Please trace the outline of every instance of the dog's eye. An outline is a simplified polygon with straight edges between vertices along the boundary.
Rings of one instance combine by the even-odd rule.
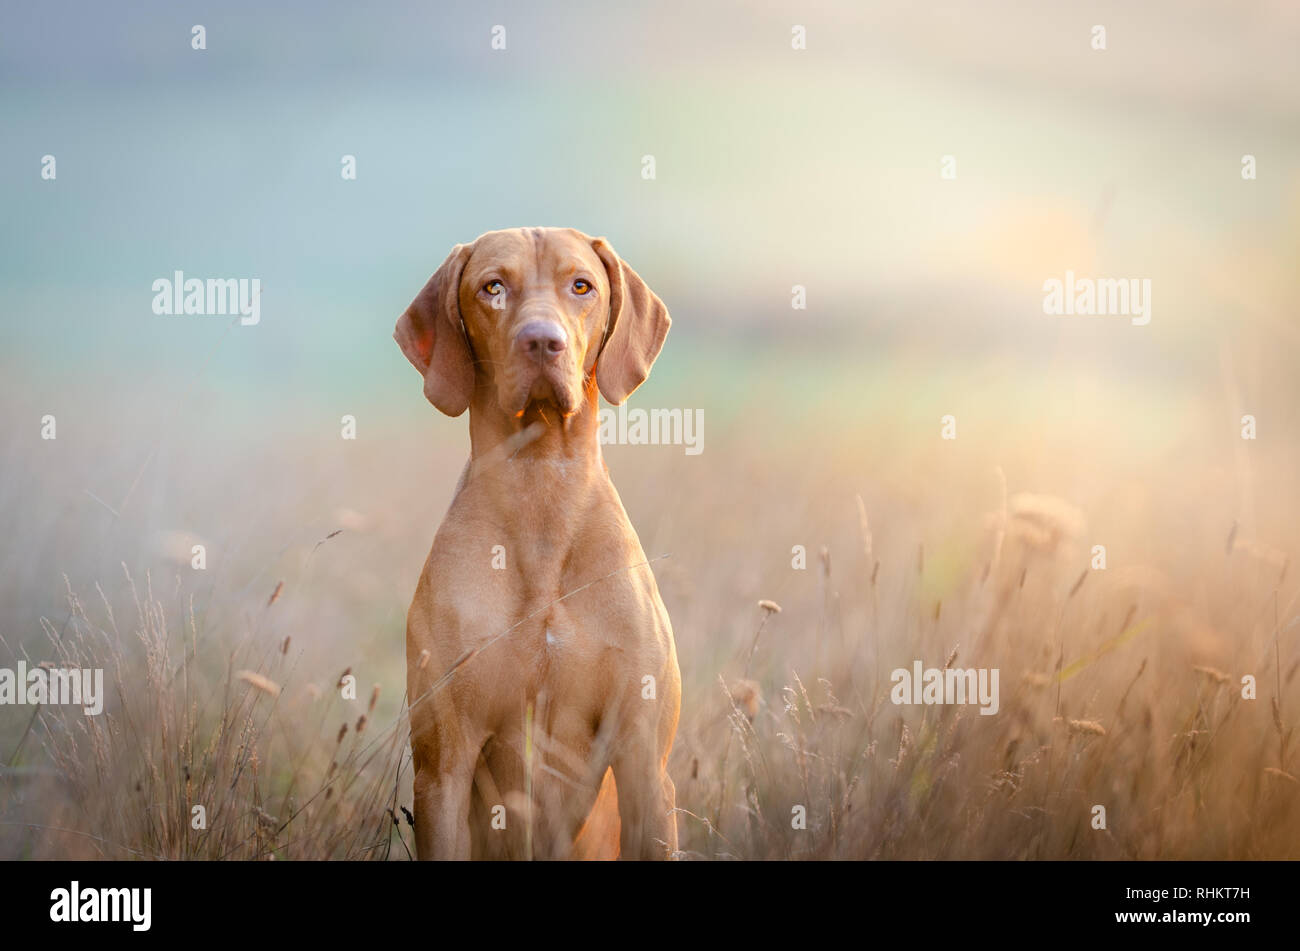
[[[484,291],[491,296],[496,296],[500,294],[504,291],[504,284],[499,280],[492,280],[482,287]]]
[[[592,287],[590,283],[582,279],[574,280],[573,287],[574,294],[585,295],[591,291]]]

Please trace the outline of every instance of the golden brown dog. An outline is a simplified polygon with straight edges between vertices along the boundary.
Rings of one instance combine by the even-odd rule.
[[[407,650],[417,852],[421,858],[524,857],[615,857],[662,859],[676,850],[675,789],[665,769],[679,716],[680,680],[672,631],[650,566],[605,467],[598,439],[598,393],[617,406],[645,380],[670,327],[664,304],[605,241],[568,228],[492,231],[453,251],[398,321],[394,337],[423,378],[427,399],[450,417],[469,409],[471,455],[422,573],[408,616]]]

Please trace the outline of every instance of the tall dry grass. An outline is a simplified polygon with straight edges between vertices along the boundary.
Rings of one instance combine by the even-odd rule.
[[[677,788],[682,858],[1300,858],[1300,771],[1293,734],[1300,711],[1300,581],[1291,564],[1300,548],[1295,449],[1282,439],[1242,445],[1218,409],[1168,400],[1121,453],[1103,445],[1113,428],[1040,424],[1005,409],[981,432],[969,406],[956,442],[940,442],[938,419],[952,394],[939,391],[899,415],[878,410],[854,428],[808,427],[803,416],[712,424],[705,454],[687,458],[678,447],[608,447],[609,467],[653,565],[674,626],[683,678],[682,718],[669,766]],[[0,853],[7,857],[327,858],[404,859],[412,852],[402,621],[416,575],[463,458],[454,423],[427,420],[447,441],[415,450],[402,426],[350,456],[328,440],[242,460],[254,482],[281,471],[318,473],[318,482],[266,508],[221,486],[222,470],[173,473],[140,490],[163,494],[181,478],[198,511],[218,511],[228,534],[207,530],[215,567],[207,573],[137,555],[129,572],[82,564],[43,596],[40,636],[0,643],[10,659],[106,668],[109,698],[98,719],[65,709],[4,708],[0,744]],[[982,717],[974,706],[894,706],[889,672],[916,662],[1000,670],[1000,712]],[[832,383],[807,411],[830,419],[853,399]],[[343,699],[338,680],[349,667],[358,679],[356,699]],[[1135,401],[1116,389],[1096,420]],[[1107,568],[1091,569],[1092,545],[1107,545]],[[207,829],[191,828],[193,805],[206,806]],[[1256,678],[1256,700],[1242,698],[1242,676]],[[1107,829],[1092,828],[1093,806],[1105,806]],[[806,828],[792,827],[795,806],[806,813]],[[86,501],[78,532],[98,508]]]
[[[763,601],[749,613],[766,649],[759,679],[727,680],[726,671],[742,674],[752,647],[739,651],[709,692],[697,676],[690,697],[696,714],[674,756],[684,856],[705,858],[1052,859],[1294,858],[1300,854],[1300,791],[1293,740],[1300,662],[1293,633],[1296,595],[1273,559],[1258,565],[1247,549],[1229,539],[1216,586],[1202,595],[1243,598],[1252,583],[1261,600],[1249,631],[1212,632],[1156,574],[1092,569],[1060,554],[1074,529],[1070,505],[1042,498],[989,534],[989,549],[953,597],[929,604],[915,597],[927,571],[924,552],[898,552],[894,571],[875,559],[866,520],[855,574],[840,581],[823,555],[814,612],[798,618]],[[889,698],[890,668],[910,668],[914,658],[931,667],[995,667],[1001,674],[1001,708],[995,716],[980,716],[976,706],[895,706]],[[851,591],[864,624],[841,638],[841,615]],[[881,577],[890,575],[912,609],[880,602]],[[815,631],[830,629],[836,642],[817,660]],[[1257,700],[1243,699],[1241,676],[1257,678]],[[1093,828],[1094,806],[1105,806],[1106,829]],[[792,822],[796,805],[806,813],[806,829]],[[1196,660],[1221,655],[1224,670]],[[742,755],[718,758],[731,742]]]
[[[1115,564],[1123,542],[1113,538],[1106,570],[1091,569],[1085,513],[1054,496],[1007,493],[998,471],[988,512],[971,521],[963,558],[944,551],[943,539],[916,541],[898,519],[869,519],[869,503],[846,495],[811,519],[807,511],[750,519],[741,533],[767,556],[749,578],[680,549],[656,566],[677,630],[685,683],[682,724],[670,764],[678,790],[680,858],[910,858],[1295,858],[1300,850],[1300,789],[1293,737],[1297,713],[1296,581],[1286,556],[1231,527],[1216,547],[1180,568]],[[41,710],[17,760],[46,765],[56,777],[6,775],[4,840],[11,855],[217,859],[406,858],[412,851],[406,719],[396,697],[377,713],[380,687],[361,683],[354,703],[341,700],[338,675],[308,678],[299,670],[305,631],[281,636],[271,619],[294,596],[281,585],[243,620],[238,638],[203,640],[190,598],[178,587],[162,595],[123,572],[119,605],[97,584],[89,596],[68,587],[69,618],[63,630],[46,621],[47,650],[30,660],[108,670],[109,710],[97,719],[61,707]],[[982,717],[975,706],[894,706],[889,673],[915,660],[930,666],[999,668],[1001,711]],[[799,570],[791,566],[787,541],[821,518],[836,524]],[[195,803],[207,808],[206,830],[191,828]],[[1257,700],[1241,697],[1245,673],[1257,681]],[[1107,829],[1092,828],[1095,805],[1105,806]],[[766,577],[781,599],[759,599]],[[709,620],[730,612],[729,624],[708,630]],[[792,823],[795,806],[806,814],[805,828]]]
[[[156,595],[148,577],[142,591],[124,568],[127,611],[116,608],[98,584],[91,605],[68,587],[69,617],[62,631],[45,621],[47,665],[105,670],[106,714],[86,717],[80,707],[38,707],[40,754],[21,758],[51,764],[48,770],[11,774],[6,805],[29,796],[22,836],[8,836],[23,845],[19,857],[189,859],[357,859],[389,857],[405,843],[393,830],[400,820],[405,717],[386,724],[372,720],[381,694],[379,684],[349,689],[361,706],[344,701],[347,668],[334,683],[309,682],[298,672],[292,636],[268,641],[262,619],[250,617],[244,637],[229,647],[200,642],[193,602]],[[273,611],[284,583],[272,591],[263,610]]]

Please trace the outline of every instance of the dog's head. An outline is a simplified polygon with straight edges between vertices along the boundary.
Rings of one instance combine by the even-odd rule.
[[[457,245],[397,322],[394,336],[405,355],[424,378],[424,395],[442,412],[455,417],[468,407],[476,387],[492,387],[501,410],[520,417],[531,404],[551,404],[567,417],[580,409],[592,379],[609,402],[618,405],[645,380],[669,330],[670,319],[663,303],[601,237],[593,239],[571,228],[530,228],[488,232],[469,244]]]

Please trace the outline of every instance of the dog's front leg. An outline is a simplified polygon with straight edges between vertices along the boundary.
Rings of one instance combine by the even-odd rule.
[[[439,749],[436,755],[416,755],[414,784],[415,834],[417,857],[422,860],[467,860],[471,858],[470,802],[478,749],[470,750],[468,743]]]
[[[675,787],[665,768],[665,755],[655,748],[655,744],[637,743],[617,756],[613,763],[621,828],[620,858],[636,860],[666,859],[678,850],[678,840],[675,807]]]

